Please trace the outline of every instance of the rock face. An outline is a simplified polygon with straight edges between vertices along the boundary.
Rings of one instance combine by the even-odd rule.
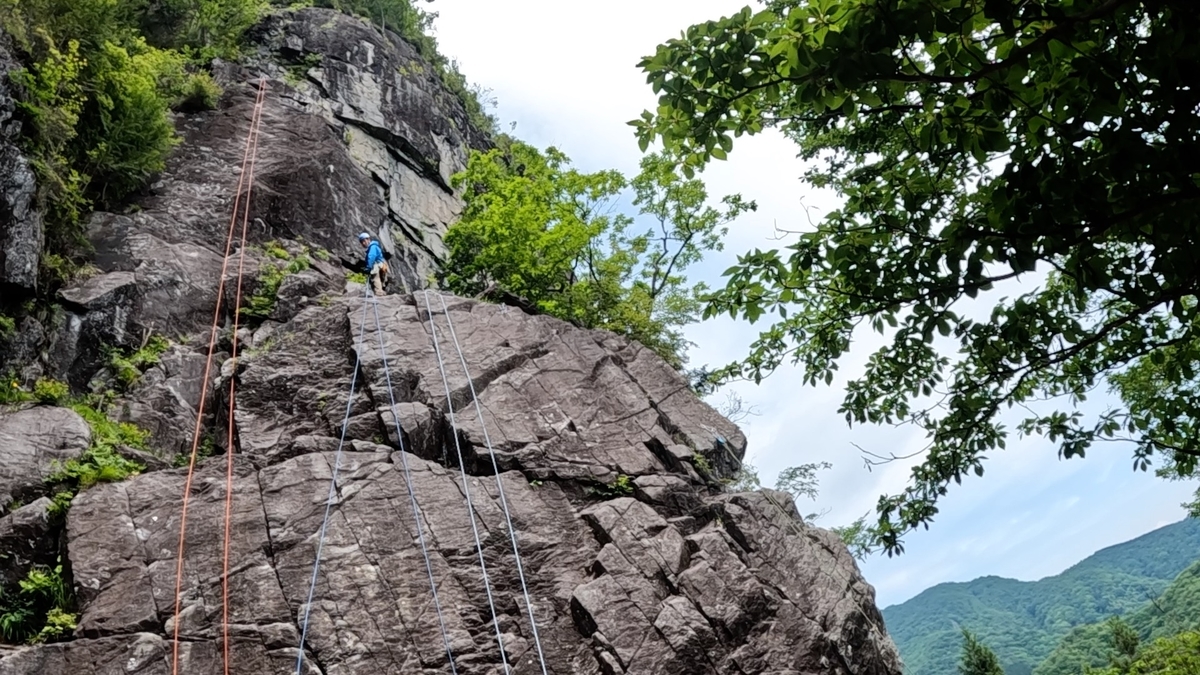
[[[721,488],[746,453],[743,433],[690,392],[684,379],[648,350],[615,335],[435,292],[396,293],[371,301],[337,263],[357,264],[356,231],[379,231],[410,291],[439,263],[441,234],[460,210],[449,179],[471,149],[487,143],[407,43],[332,11],[305,9],[272,16],[251,33],[259,50],[245,63],[217,69],[228,90],[219,110],[178,119],[185,141],[135,213],[97,213],[89,228],[99,273],[61,292],[57,319],[23,324],[17,370],[69,379],[76,390],[108,388],[105,346],[137,346],[148,332],[165,333],[174,344],[107,408],[109,416],[149,431],[151,453],[136,456],[147,468],[132,479],[85,488],[74,499],[65,520],[51,515],[50,467],[89,448],[90,429],[73,411],[46,406],[0,407],[0,544],[10,555],[0,570],[5,585],[63,552],[74,586],[78,625],[70,639],[52,644],[0,647],[1,675],[167,675],[221,674],[227,647],[235,674],[268,675],[301,672],[325,675],[408,673],[608,675],[650,673],[897,675],[901,666],[868,586],[836,536],[805,524],[786,495],[768,491],[730,495]],[[242,149],[259,76],[269,80],[252,196],[252,241],[262,245],[249,252],[244,299],[258,293],[258,314],[219,334],[211,371],[205,362]],[[176,577],[187,470],[171,466],[191,449],[197,419],[204,430],[203,451],[190,485],[181,577]],[[274,291],[264,271],[285,270]]]
[[[557,320],[435,293],[363,301],[355,291],[326,307],[311,306],[274,330],[272,345],[223,370],[237,380],[229,618],[235,672],[292,673],[330,477],[337,464],[339,475],[309,620],[306,657],[314,673],[449,672],[443,626],[458,673],[499,673],[504,658],[515,673],[542,672],[511,542],[515,536],[548,673],[830,673],[890,675],[900,670],[869,588],[835,535],[805,525],[785,495],[767,492],[728,495],[713,486],[745,452],[745,439],[737,428],[690,394],[684,381],[648,350],[609,334],[577,329]],[[4,673],[31,674],[57,664],[65,675],[103,668],[107,659],[146,660],[139,673],[169,673],[178,531],[185,471],[165,469],[85,491],[75,500],[68,519],[68,550],[82,609],[75,641],[20,650],[0,661]],[[202,463],[191,493],[179,622],[184,673],[216,673],[221,666],[223,518],[226,501],[224,456]],[[442,613],[436,612],[420,541],[424,541]],[[339,461],[338,436],[348,412],[350,436]],[[502,473],[493,473],[484,427]],[[464,497],[470,492],[475,527]],[[484,416],[476,414],[472,385]]]
[[[54,471],[55,464],[77,457],[87,449],[92,434],[85,421],[76,413],[68,409],[35,407],[14,411],[0,411],[0,454],[4,458],[0,466],[0,504],[6,505],[15,499],[23,499]]]
[[[82,387],[100,363],[96,354],[81,345],[130,346],[146,331],[185,336],[212,322],[211,290],[219,281],[234,200],[251,198],[250,242],[258,244],[279,239],[300,241],[351,268],[361,269],[364,256],[355,236],[363,230],[377,236],[391,259],[394,291],[425,286],[444,253],[441,237],[461,211],[461,202],[450,186],[450,176],[464,168],[470,149],[487,147],[487,137],[471,125],[460,103],[410,45],[391,33],[386,36],[362,21],[334,11],[310,8],[273,15],[249,35],[258,52],[243,65],[218,64],[216,75],[226,92],[217,111],[182,115],[176,121],[183,141],[134,213],[94,213],[87,233],[95,249],[94,264],[106,274],[63,292],[65,315],[47,331],[40,372]],[[40,219],[29,207],[35,188],[26,161],[0,136],[0,279],[27,286],[34,283],[41,244]],[[259,80],[268,79],[252,187],[238,185]],[[12,103],[0,88],[0,132]],[[32,276],[20,276],[30,260]]]
[[[8,75],[19,68],[9,50],[6,37],[0,34],[0,293],[26,295],[36,290],[39,257],[42,249],[44,233],[41,215],[35,207],[37,188],[34,174],[29,162],[20,152],[16,144],[22,127],[14,118],[16,104],[8,82]]]

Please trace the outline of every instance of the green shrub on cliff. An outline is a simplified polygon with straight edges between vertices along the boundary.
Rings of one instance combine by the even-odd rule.
[[[25,69],[10,75],[20,97],[20,110],[28,121],[25,144],[38,178],[40,200],[47,221],[47,261],[68,259],[85,249],[82,223],[91,207],[113,208],[142,186],[151,175],[163,169],[167,155],[178,140],[168,113],[174,106],[192,109],[212,106],[220,91],[205,72],[189,72],[196,59],[235,55],[240,37],[266,7],[262,0],[15,0],[0,0],[0,29],[9,34]],[[70,271],[46,264],[43,277],[52,284],[70,276]]]

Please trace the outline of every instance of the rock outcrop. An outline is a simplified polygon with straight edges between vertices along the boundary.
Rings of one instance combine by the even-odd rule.
[[[835,673],[881,675],[898,672],[897,658],[873,603],[873,593],[836,536],[804,524],[785,494],[724,494],[713,486],[744,453],[745,439],[737,428],[690,394],[683,379],[646,349],[610,334],[576,329],[560,321],[434,293],[362,301],[355,292],[326,307],[312,306],[273,332],[274,342],[224,370],[237,379],[229,621],[236,672],[281,673],[292,670],[343,417],[351,420],[307,633],[308,662],[323,673],[450,672],[419,541],[425,541],[457,673],[500,673],[500,643],[514,673],[541,672],[504,511],[511,516],[548,673]],[[68,519],[68,549],[82,608],[76,641],[26,649],[0,660],[4,672],[23,675],[62,662],[68,675],[101,666],[112,654],[147,655],[144,673],[165,672],[174,622],[175,559],[185,471],[170,469],[87,490],[75,499]],[[180,620],[184,672],[209,673],[219,666],[225,457],[214,457],[200,465],[190,504]],[[490,586],[485,587],[465,498],[470,491]],[[485,426],[501,471],[497,484],[484,434]],[[456,337],[470,371],[468,380],[454,344]],[[393,396],[403,431],[395,437]],[[347,399],[352,378],[362,387]],[[484,418],[474,411],[473,387]]]
[[[21,124],[15,120],[16,102],[6,83],[8,74],[18,69],[4,35],[0,32],[0,293],[26,296],[36,290],[38,266],[44,235],[41,215],[36,208],[37,187],[32,166],[19,150],[17,142],[21,132]]]
[[[25,334],[17,370],[68,379],[77,391],[108,387],[105,346],[136,346],[152,330],[174,342],[107,410],[149,432],[150,453],[118,449],[147,465],[141,475],[80,490],[62,523],[45,480],[56,465],[84,453],[93,441],[87,424],[71,410],[36,404],[0,407],[0,543],[13,556],[0,569],[0,584],[60,555],[73,581],[78,626],[69,639],[50,644],[0,647],[2,675],[167,675],[177,653],[182,674],[221,674],[226,646],[236,674],[295,673],[305,622],[304,673],[328,675],[391,673],[543,673],[572,674],[664,673],[897,675],[901,667],[869,587],[837,536],[804,523],[787,495],[767,491],[730,495],[720,486],[739,466],[747,441],[737,427],[694,396],[681,376],[646,348],[612,334],[436,292],[395,293],[374,301],[318,248],[357,262],[353,233],[380,230],[410,291],[439,263],[441,234],[461,208],[448,182],[471,149],[488,143],[407,43],[333,11],[306,9],[270,17],[251,33],[260,50],[244,63],[217,69],[228,90],[220,110],[179,119],[185,141],[135,213],[95,215],[89,231],[100,273],[62,292],[58,319]],[[260,315],[221,335],[202,410],[207,342],[225,251],[221,251],[257,77],[270,78],[252,198],[253,240],[275,248],[251,250],[246,293],[264,293],[263,268],[295,261]],[[206,437],[189,496],[177,614],[176,571],[187,468],[171,468],[189,450],[198,417]],[[322,558],[309,604],[310,582],[318,549]],[[224,538],[228,505],[230,541],[226,569]]]
[[[363,255],[354,235],[365,230],[378,236],[391,261],[394,291],[425,286],[444,255],[441,236],[461,211],[461,201],[450,185],[450,176],[464,168],[470,149],[487,147],[487,137],[471,125],[461,104],[409,44],[362,21],[331,10],[305,9],[274,14],[250,33],[255,53],[242,64],[217,64],[216,77],[226,90],[218,110],[178,115],[177,123],[183,142],[135,209],[127,213],[95,213],[87,233],[95,251],[93,262],[103,273],[62,292],[64,312],[52,325],[40,326],[37,344],[23,346],[11,361],[27,361],[29,355],[43,355],[31,375],[46,374],[82,388],[101,362],[92,346],[129,346],[149,331],[182,336],[204,328],[212,319],[211,292],[219,278],[233,203],[249,194],[254,215],[249,239],[256,244],[277,239],[299,240],[350,267],[360,267]],[[20,130],[11,122],[12,98],[0,84],[0,282],[33,288],[41,246],[41,219],[32,206],[35,188],[28,164],[8,137]],[[236,189],[258,82],[267,77],[253,188]],[[0,44],[0,72],[6,68],[6,53]]]

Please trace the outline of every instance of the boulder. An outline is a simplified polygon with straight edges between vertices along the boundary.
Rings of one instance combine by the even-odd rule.
[[[91,428],[75,411],[59,407],[35,406],[17,410],[6,410],[0,407],[0,504],[6,505],[13,500],[41,494],[44,480],[53,473],[58,465],[81,455],[89,446],[91,439]]]

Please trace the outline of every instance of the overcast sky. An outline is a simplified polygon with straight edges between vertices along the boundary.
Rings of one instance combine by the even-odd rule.
[[[612,0],[590,4],[560,0],[437,0],[428,6],[440,13],[435,27],[443,53],[457,60],[468,79],[493,90],[503,128],[516,122],[515,136],[542,148],[552,144],[567,153],[581,170],[613,169],[635,174],[640,154],[629,121],[657,103],[636,62],[692,24],[738,11],[745,3],[714,0]],[[1007,450],[993,454],[984,475],[952,488],[932,529],[909,535],[905,555],[868,559],[862,570],[877,591],[879,607],[901,602],[937,583],[993,575],[1032,580],[1059,572],[1102,547],[1122,542],[1184,517],[1183,503],[1195,486],[1132,473],[1130,450],[1117,446],[1094,449],[1085,460],[1058,461],[1054,447],[1040,439],[1011,439]],[[903,488],[910,466],[897,463],[867,471],[855,444],[879,454],[905,454],[924,446],[923,433],[907,428],[873,427],[849,428],[837,411],[841,389],[802,387],[798,371],[785,367],[760,386],[736,385],[736,390],[761,413],[743,425],[750,441],[749,459],[759,467],[764,484],[772,484],[780,469],[805,462],[829,461],[835,468],[822,474],[822,493],[818,504],[800,504],[801,512],[828,510],[820,525],[844,524],[872,509],[880,494]],[[716,285],[737,254],[756,248],[778,247],[773,227],[798,229],[836,204],[836,195],[818,193],[798,180],[803,168],[792,143],[773,133],[737,143],[727,162],[719,162],[702,174],[713,197],[738,192],[758,203],[759,209],[732,224],[725,251],[696,268],[691,276]],[[730,321],[711,321],[689,329],[693,364],[724,364],[743,356],[756,330]],[[842,370],[853,373],[871,351],[868,334]]]

